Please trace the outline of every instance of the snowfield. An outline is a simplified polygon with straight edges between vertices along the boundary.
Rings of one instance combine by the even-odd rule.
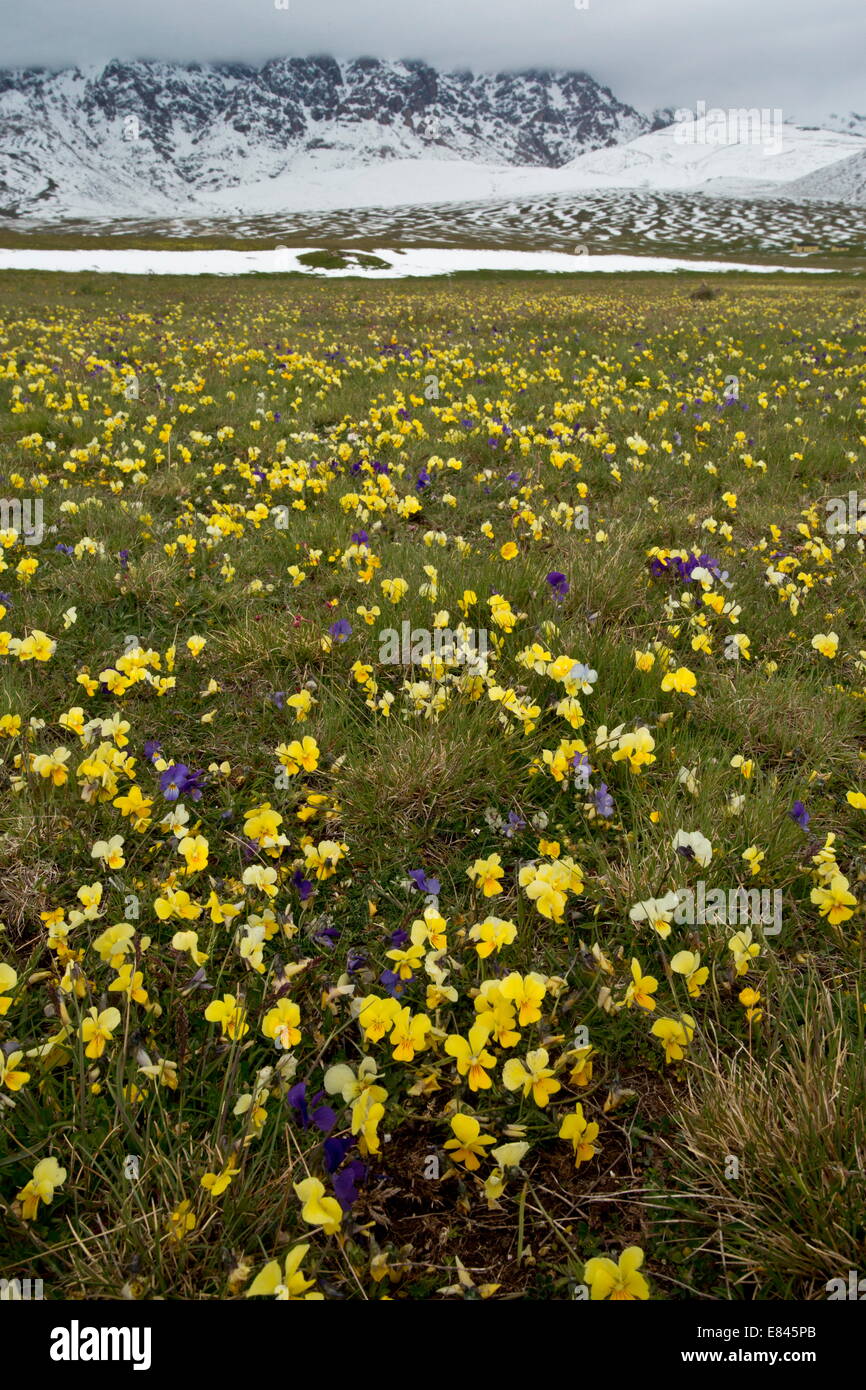
[[[779,266],[647,256],[609,255],[569,255],[564,253],[413,248],[402,253],[377,251],[373,253],[382,259],[392,258],[388,269],[351,268],[326,270],[299,264],[298,257],[306,253],[301,247],[246,252],[227,250],[187,251],[135,250],[20,250],[0,249],[0,268],[71,272],[88,271],[121,274],[178,275],[226,275],[299,272],[326,277],[362,276],[370,280],[447,275],[457,272],[490,270],[559,273],[649,271],[692,271],[700,273],[727,271],[823,273],[819,270],[804,271],[802,266]]]
[[[674,125],[622,145],[586,154],[557,169],[476,162],[446,156],[361,162],[346,148],[297,152],[285,172],[246,180],[253,171],[242,165],[233,170],[234,185],[183,190],[183,213],[207,216],[265,215],[391,207],[567,195],[604,190],[685,191],[747,196],[781,191],[785,185],[866,149],[866,138],[784,126],[781,152],[773,153],[747,141],[724,146],[681,143]],[[153,187],[145,170],[140,171],[146,186],[139,191],[135,164],[140,155],[127,149],[117,182],[90,197],[65,193],[64,215],[88,218],[150,214],[158,216],[178,215],[178,193]]]
[[[196,200],[202,211],[256,214],[337,210],[564,195],[608,189],[699,191],[710,193],[747,193],[777,191],[778,187],[866,149],[864,137],[783,127],[781,151],[775,153],[745,141],[725,146],[682,143],[675,125],[624,144],[582,155],[559,169],[468,162],[453,158],[391,159],[371,164],[351,165],[344,150],[306,152],[296,157],[289,172],[241,186],[199,192]]]
[[[728,192],[749,184],[778,186],[802,177],[866,148],[863,136],[805,129],[784,124],[778,132],[771,122],[766,129],[766,141],[739,139],[727,144],[708,144],[712,131],[706,121],[696,121],[693,126],[675,124],[641,136],[627,144],[582,155],[555,173],[563,182],[563,191],[606,187]],[[687,133],[694,137],[687,143]]]

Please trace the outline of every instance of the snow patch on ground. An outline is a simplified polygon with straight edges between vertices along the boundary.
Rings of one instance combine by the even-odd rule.
[[[226,250],[184,251],[141,250],[33,250],[0,248],[0,269],[131,274],[193,275],[202,274],[225,275],[298,272],[332,278],[359,276],[372,280],[446,275],[461,271],[538,271],[550,273],[655,271],[660,272],[690,271],[703,273],[731,271],[825,273],[794,266],[766,265],[647,256],[613,255],[575,255],[553,252],[525,252],[506,250],[454,250],[439,248],[412,248],[400,253],[387,249],[371,253],[390,263],[387,269],[346,268],[332,271],[300,265],[298,257],[316,248],[277,248],[273,250],[240,251]]]

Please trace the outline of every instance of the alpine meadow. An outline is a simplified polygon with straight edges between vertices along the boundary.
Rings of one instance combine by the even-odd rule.
[[[371,285],[358,278],[61,275],[3,271],[0,352],[4,509],[0,566],[0,1103],[4,1278],[38,1275],[53,1299],[818,1299],[862,1257],[866,1136],[863,891],[866,868],[864,541],[866,534],[866,324],[856,275],[546,276],[471,275]]]
[[[866,16],[862,0],[530,0],[149,0],[145,7],[100,0],[0,3],[0,641],[0,1307],[15,1303],[9,1342],[37,1377],[119,1369],[243,1387],[261,1375],[303,1378],[283,1302],[511,1305],[538,1346],[537,1304],[566,1305],[557,1331],[595,1385],[715,1365],[811,1366],[828,1384],[859,1351],[866,1273]]]

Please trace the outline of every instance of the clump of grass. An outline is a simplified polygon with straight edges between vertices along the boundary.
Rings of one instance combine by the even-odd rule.
[[[686,1095],[678,1097],[674,1114],[679,1137],[671,1143],[689,1190],[687,1215],[673,1220],[674,1229],[683,1224],[691,1245],[697,1235],[719,1255],[728,1272],[733,1296],[776,1297],[804,1296],[824,1297],[827,1282],[862,1264],[866,1219],[866,1083],[861,1050],[847,1035],[828,987],[815,977],[799,997],[791,986],[783,990],[781,1015],[770,1027],[766,1051],[742,1046],[732,1054],[711,1043],[708,1058],[690,1070]]]
[[[39,938],[41,925],[39,914],[50,906],[47,891],[50,885],[59,878],[59,870],[39,850],[40,838],[32,825],[23,837],[6,833],[0,834],[0,861],[3,867],[0,876],[0,921],[5,927],[4,940],[9,943],[18,958],[22,960]]]
[[[322,249],[314,252],[303,253],[297,257],[298,263],[316,269],[339,270],[356,267],[370,269],[389,269],[389,263],[381,258],[371,254],[355,251],[338,251]]]
[[[456,718],[443,717],[438,724],[417,720],[405,721],[393,719],[376,727],[349,752],[336,780],[336,794],[342,808],[344,833],[353,842],[374,846],[376,855],[407,865],[406,855],[423,855],[430,868],[443,864],[453,857],[456,848],[469,841],[486,806],[499,802],[510,780],[507,749],[487,708]]]

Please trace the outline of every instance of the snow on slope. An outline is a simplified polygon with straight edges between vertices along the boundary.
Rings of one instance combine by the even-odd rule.
[[[804,176],[785,186],[782,192],[793,199],[821,199],[858,205],[866,205],[866,149],[856,153]]]
[[[500,164],[473,163],[458,159],[396,159],[369,165],[354,165],[336,160],[330,152],[313,152],[297,157],[288,173],[276,178],[249,183],[241,189],[223,189],[201,194],[199,204],[209,212],[244,212],[256,214],[381,207],[471,201],[513,196],[517,193],[540,194],[559,191],[561,184],[560,171]]]
[[[861,137],[784,127],[780,151],[773,153],[746,142],[720,146],[682,144],[673,125],[624,144],[581,156],[558,169],[472,163],[461,160],[396,160],[359,168],[344,164],[331,153],[309,152],[298,158],[290,171],[282,177],[200,195],[200,203],[209,210],[259,212],[329,210],[559,195],[614,188],[743,193],[779,191],[781,185],[866,148],[866,140]]]
[[[816,128],[828,131],[858,135],[866,137],[866,114],[861,114],[853,111],[843,115],[833,113],[822,116],[818,119],[787,115],[793,124],[810,129]]]
[[[738,140],[718,145],[704,143],[705,122],[694,123],[695,142],[685,143],[685,127],[678,123],[641,136],[625,145],[581,155],[556,173],[565,186],[595,188],[618,187],[722,192],[747,183],[776,185],[796,179],[866,148],[866,140],[859,136],[783,125],[778,132],[769,129],[766,144]]]

